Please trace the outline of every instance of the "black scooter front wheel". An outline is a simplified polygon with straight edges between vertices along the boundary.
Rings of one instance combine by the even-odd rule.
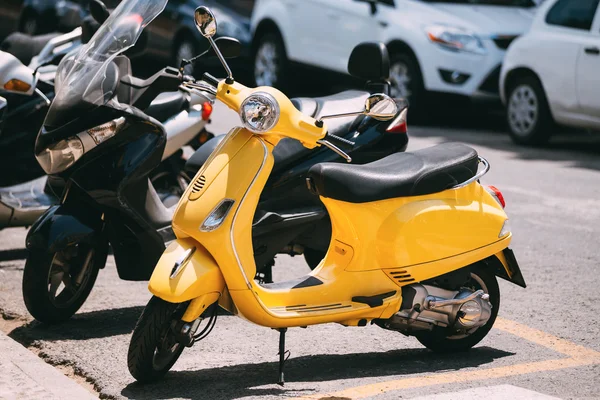
[[[55,253],[50,253],[40,250],[31,250],[27,259],[24,270],[22,287],[24,302],[30,314],[38,321],[50,324],[66,321],[79,310],[88,297],[95,283],[99,270],[106,263],[107,251],[106,244],[91,245],[81,243],[70,246],[65,249]]]
[[[181,327],[181,320],[189,303],[182,303],[176,304],[167,302],[157,297],[152,297],[142,313],[133,331],[128,352],[128,367],[131,374],[137,381],[144,383],[151,382],[161,378],[168,372],[178,359],[185,347],[177,338],[177,328]]]

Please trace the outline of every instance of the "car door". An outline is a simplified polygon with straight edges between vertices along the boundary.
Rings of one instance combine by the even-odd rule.
[[[546,72],[542,74],[543,83],[547,93],[548,99],[558,119],[573,120],[581,111],[577,90],[578,82],[578,70],[579,58],[585,47],[583,43],[590,39],[594,18],[600,0],[558,0],[552,4],[545,16],[547,30],[539,45],[539,52],[545,54],[544,59],[539,60],[540,68]]]
[[[584,114],[600,119],[600,8],[597,8],[595,20],[588,35],[581,38],[581,47],[578,55],[576,75],[576,80],[577,94],[580,110]]]
[[[355,46],[362,42],[371,41],[381,41],[382,31],[388,24],[383,18],[384,13],[389,12],[389,7],[393,7],[393,0],[380,0],[375,3],[356,0],[319,0],[323,3],[328,3],[328,9],[323,13],[325,20],[323,25],[324,35],[319,38],[324,53],[330,58],[331,69],[341,72],[347,72],[348,61],[351,53]]]

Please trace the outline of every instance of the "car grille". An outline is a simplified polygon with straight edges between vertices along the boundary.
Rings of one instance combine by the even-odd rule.
[[[514,35],[510,36],[498,36],[494,38],[493,39],[498,48],[506,50],[510,45],[518,36]]]

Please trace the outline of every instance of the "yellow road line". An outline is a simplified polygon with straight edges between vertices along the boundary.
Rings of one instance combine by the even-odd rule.
[[[327,394],[317,394],[299,397],[295,400],[314,400],[332,398],[343,398],[360,399],[378,395],[385,392],[436,385],[494,379],[505,377],[564,369],[594,364],[600,364],[600,353],[549,334],[509,320],[498,318],[494,327],[557,352],[569,356],[569,358],[557,359],[491,368],[433,374],[365,385]]]

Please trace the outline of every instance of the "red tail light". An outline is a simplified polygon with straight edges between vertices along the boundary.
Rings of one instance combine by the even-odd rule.
[[[213,108],[212,104],[209,102],[204,102],[202,106],[202,119],[206,121],[210,118],[211,114],[212,114]]]
[[[389,126],[386,130],[387,133],[398,133],[407,134],[407,112],[408,108],[404,108],[396,118],[391,122]]]
[[[499,189],[498,189],[494,186],[487,186],[487,188],[486,188],[490,194],[492,194],[502,207],[505,208],[506,205],[505,200],[502,194]]]

